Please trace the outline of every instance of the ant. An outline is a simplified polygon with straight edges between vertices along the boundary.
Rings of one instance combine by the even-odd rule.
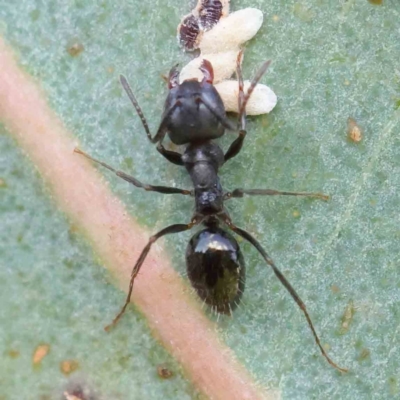
[[[111,323],[104,329],[108,330],[118,322],[130,301],[134,281],[152,245],[160,238],[166,235],[186,231],[201,223],[205,228],[194,235],[189,241],[186,252],[186,261],[189,280],[201,299],[220,313],[229,314],[236,308],[244,290],[245,276],[245,268],[244,259],[236,239],[220,226],[221,223],[254,246],[269,266],[303,312],[319,349],[330,365],[342,372],[347,372],[330,359],[322,345],[304,303],[289,282],[257,240],[249,233],[234,224],[224,206],[224,201],[249,195],[282,195],[311,197],[326,200],[330,197],[320,193],[290,192],[267,189],[244,189],[240,188],[224,193],[218,175],[219,168],[240,152],[246,135],[246,104],[259,81],[270,65],[270,60],[264,63],[252,81],[245,94],[241,67],[242,51],[237,58],[237,76],[239,85],[238,106],[238,122],[239,134],[225,153],[213,140],[224,135],[225,129],[236,130],[236,126],[227,118],[222,100],[213,84],[213,67],[206,59],[200,67],[204,77],[201,82],[195,79],[179,83],[179,73],[176,66],[172,68],[167,79],[169,91],[165,104],[160,126],[155,136],[152,136],[144,115],[125,77],[121,75],[120,81],[141,120],[148,138],[153,143],[157,143],[157,151],[170,162],[186,168],[194,186],[193,190],[143,184],[135,178],[104,163],[91,157],[79,149],[75,149],[76,152],[101,165],[135,186],[144,190],[167,194],[181,194],[195,198],[195,211],[189,223],[185,224],[173,224],[152,235],[133,268],[127,298],[121,310]],[[183,154],[165,149],[162,143],[167,133],[174,144],[186,146]]]

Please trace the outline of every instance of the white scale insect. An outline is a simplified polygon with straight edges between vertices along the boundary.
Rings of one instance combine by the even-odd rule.
[[[203,77],[200,68],[204,59],[208,60],[212,64],[214,71],[214,84],[223,101],[226,111],[238,113],[238,81],[230,79],[236,70],[237,57],[243,44],[255,36],[263,22],[263,15],[260,10],[253,8],[247,8],[229,14],[229,0],[210,0],[199,0],[195,9],[188,15],[183,18],[178,28],[178,41],[187,51],[200,50],[201,54],[189,62],[180,72],[180,82],[195,78],[200,81]],[[247,115],[256,115],[268,113],[274,108],[277,102],[277,96],[268,86],[258,83],[246,107]],[[250,85],[250,81],[244,81],[245,92]]]

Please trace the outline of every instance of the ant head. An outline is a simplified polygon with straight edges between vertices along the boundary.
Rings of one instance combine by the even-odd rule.
[[[170,70],[168,81],[169,93],[166,101],[161,125],[166,127],[170,138],[172,142],[179,145],[184,144],[211,140],[219,137],[223,135],[226,128],[231,129],[235,129],[226,117],[225,109],[222,101],[218,93],[213,85],[213,68],[211,64],[208,60],[203,60],[200,69],[203,74],[203,78],[201,82],[196,79],[189,79],[179,84],[179,73],[176,65]]]

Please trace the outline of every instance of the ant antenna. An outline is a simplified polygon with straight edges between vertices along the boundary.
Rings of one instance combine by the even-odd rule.
[[[257,85],[259,81],[270,65],[271,64],[271,60],[267,60],[261,67],[253,79],[247,92],[241,102],[240,98],[239,100],[241,103],[239,111],[239,115],[240,115],[245,112],[244,111],[246,107],[247,103],[250,98],[252,93]],[[238,57],[242,57],[240,52]]]

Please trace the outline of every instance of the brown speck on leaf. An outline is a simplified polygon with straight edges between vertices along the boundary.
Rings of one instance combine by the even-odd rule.
[[[368,348],[363,348],[360,353],[359,358],[358,356],[358,361],[364,361],[365,359],[369,358],[370,354],[370,350],[366,349]]]
[[[349,329],[351,323],[353,319],[355,312],[354,304],[352,300],[351,299],[346,307],[346,308],[342,317],[341,322],[340,334],[346,334]]]
[[[68,400],[100,400],[99,396],[86,382],[73,380],[69,382],[63,393],[64,396],[63,399]]]
[[[360,142],[362,139],[362,131],[355,120],[353,118],[349,117],[347,123],[348,139],[356,143]]]
[[[75,234],[79,232],[79,228],[76,224],[72,223],[71,222],[69,229],[69,233],[71,234]]]
[[[68,375],[69,375],[75,371],[79,368],[79,363],[75,360],[65,360],[60,363],[60,369],[63,374]]]
[[[73,394],[67,393],[69,392],[64,392],[65,399],[68,400],[83,400],[83,398],[81,397],[76,396]]]
[[[173,371],[171,369],[170,370],[166,364],[161,364],[157,366],[157,372],[159,377],[163,379],[169,379],[173,377],[174,375]]]
[[[49,353],[50,347],[48,344],[42,344],[38,346],[37,347],[33,354],[32,361],[35,366],[39,365],[45,356]]]
[[[367,0],[372,4],[377,5],[381,5],[383,4],[383,0]]]
[[[338,293],[340,290],[338,286],[334,285],[331,286],[331,291],[334,293]]]
[[[77,41],[74,41],[67,46],[67,50],[69,54],[73,57],[77,57],[78,55],[84,51],[84,45]]]
[[[20,353],[19,351],[14,349],[10,349],[7,354],[8,354],[9,357],[14,359],[19,357]]]

